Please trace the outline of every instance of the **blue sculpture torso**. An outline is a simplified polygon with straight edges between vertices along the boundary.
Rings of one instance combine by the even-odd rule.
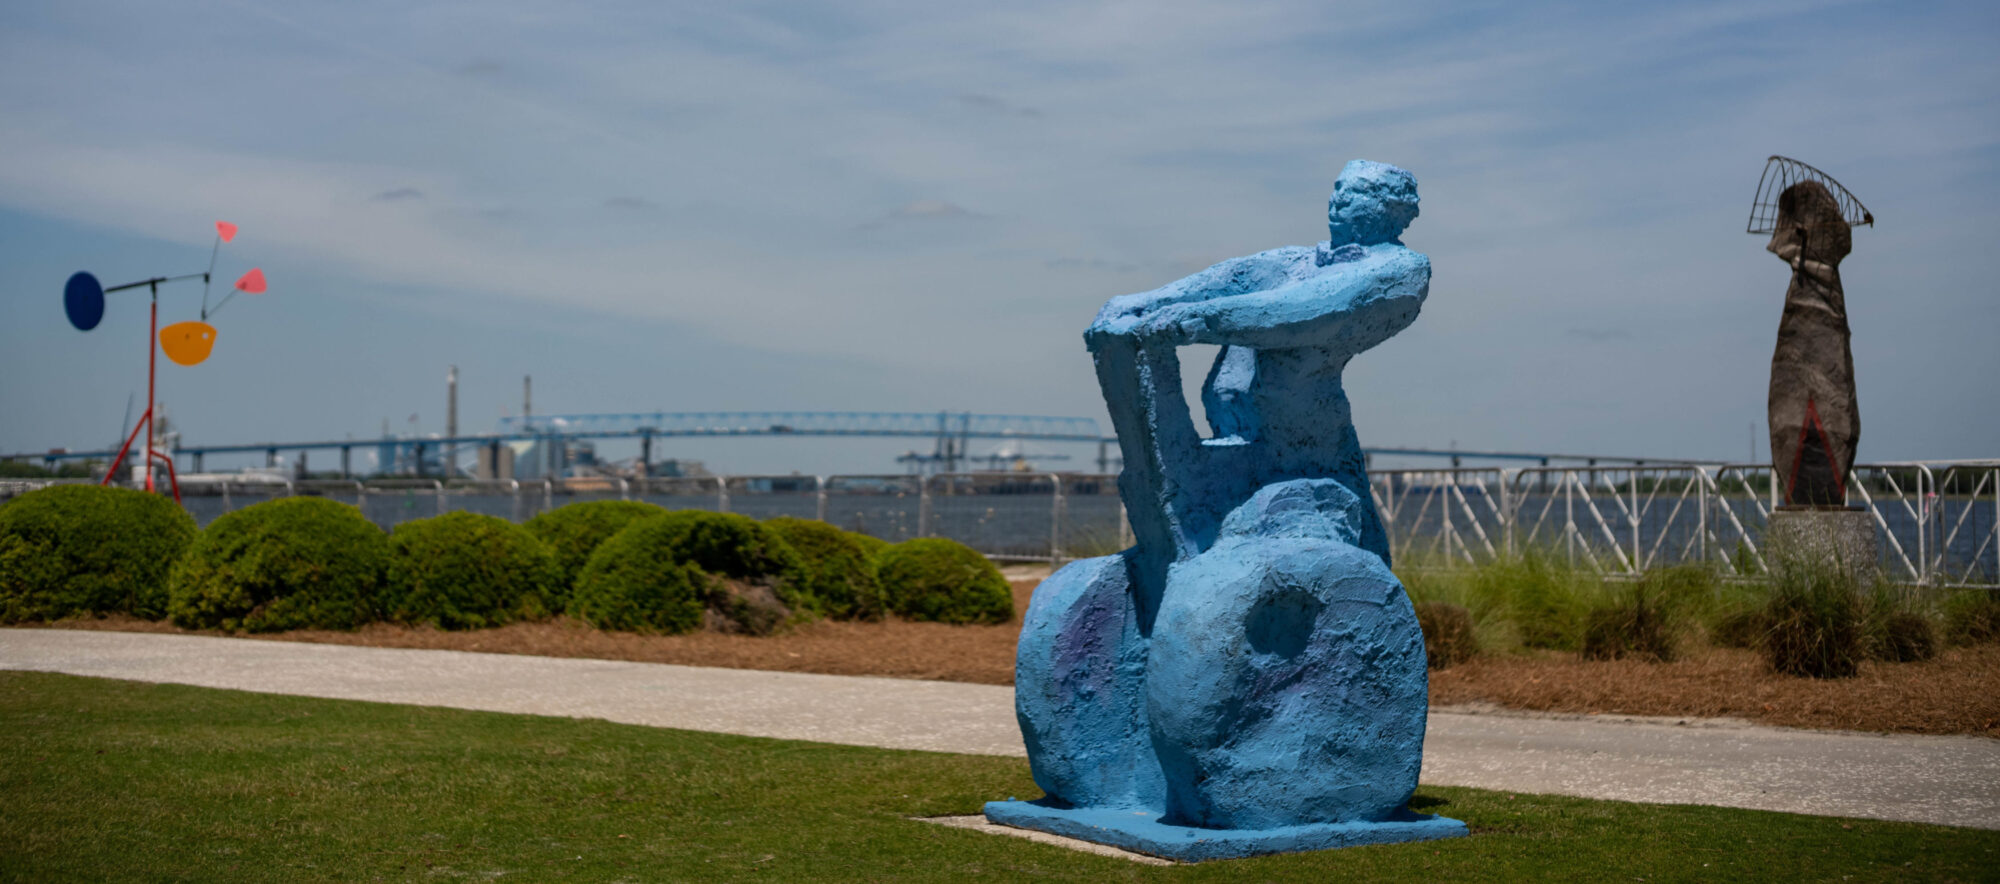
[[[1330,242],[1317,247],[1286,247],[1231,260],[1157,290],[1111,299],[1085,334],[1125,460],[1119,484],[1137,544],[1119,555],[1071,563],[1038,587],[1024,624],[1017,660],[1017,710],[1046,812],[1125,810],[1173,826],[1273,833],[1304,825],[1433,822],[1405,810],[1419,771],[1427,702],[1423,644],[1410,603],[1388,567],[1387,540],[1372,500],[1340,373],[1353,356],[1391,337],[1414,320],[1429,289],[1429,261],[1396,239],[1418,212],[1414,178],[1393,166],[1356,160],[1344,169],[1329,205]],[[1213,437],[1198,434],[1183,395],[1176,348],[1190,343],[1223,346],[1201,390]]]

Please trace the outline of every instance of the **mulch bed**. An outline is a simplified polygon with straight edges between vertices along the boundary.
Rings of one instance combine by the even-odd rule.
[[[1771,674],[1754,652],[1716,648],[1667,665],[1631,661],[1585,662],[1570,654],[1486,657],[1431,674],[1432,704],[1447,706],[1486,704],[1537,712],[1685,717],[1733,717],[1768,725],[1929,734],[1969,734],[2000,738],[2000,645],[1950,649],[1929,663],[1865,664],[1857,678],[1822,681]],[[1016,623],[998,626],[953,626],[895,621],[877,623],[815,622],[769,638],[716,634],[649,636],[601,632],[568,619],[463,633],[376,623],[353,632],[307,630],[255,636],[264,639],[384,647],[438,649],[1011,685],[1019,617]],[[52,623],[61,628],[222,635],[125,617]],[[1017,615],[1024,610],[1037,580],[1012,580]]]
[[[1776,726],[1930,734],[1971,734],[2000,738],[2000,645],[1947,649],[1936,660],[1920,663],[1864,663],[1857,678],[1822,680],[1777,675],[1768,671],[1760,655],[1748,650],[1713,649],[1667,664],[1631,661],[1581,661],[1576,655],[1551,652],[1534,656],[1488,657],[1432,673],[1431,698],[1434,705],[1488,703],[1512,709],[1566,713],[1610,713],[1651,716],[1733,717]]]
[[[432,649],[620,660],[701,666],[1011,685],[1020,617],[1038,581],[1012,580],[1017,622],[998,626],[959,626],[891,620],[874,623],[823,621],[804,624],[780,635],[765,637],[705,633],[671,636],[655,636],[599,631],[575,620],[515,624],[491,629],[457,632],[382,623],[370,624],[354,631],[304,630],[248,636],[259,639],[381,647]],[[228,635],[218,630],[187,630],[170,624],[116,615],[104,618],[71,620],[49,625],[65,628],[197,635]]]

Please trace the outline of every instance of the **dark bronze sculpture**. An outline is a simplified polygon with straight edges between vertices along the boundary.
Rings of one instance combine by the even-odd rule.
[[[1806,507],[1845,507],[1846,480],[1854,460],[1860,429],[1848,324],[1838,264],[1851,251],[1851,225],[1872,223],[1872,217],[1839,184],[1811,167],[1782,157],[1771,157],[1752,217],[1750,231],[1772,235],[1767,248],[1793,268],[1773,357],[1768,400],[1768,419],[1774,465],[1786,505]],[[1764,197],[1776,190],[1774,202]]]

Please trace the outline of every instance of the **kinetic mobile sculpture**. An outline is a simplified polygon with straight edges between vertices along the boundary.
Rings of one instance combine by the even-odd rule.
[[[1846,506],[1846,481],[1858,445],[1859,423],[1849,329],[1838,265],[1851,249],[1851,227],[1874,224],[1872,216],[1855,197],[1830,176],[1799,161],[1775,155],[1767,159],[1746,232],[1771,236],[1766,248],[1793,267],[1773,358],[1768,401],[1768,424],[1775,472],[1783,492],[1782,503],[1789,506],[1834,508]]]
[[[208,271],[172,277],[157,277],[105,289],[92,273],[79,271],[71,276],[64,287],[64,310],[71,324],[80,331],[89,331],[99,326],[105,311],[105,294],[144,288],[152,294],[148,339],[148,406],[133,427],[100,484],[108,484],[122,464],[140,430],[144,428],[147,439],[143,471],[146,491],[154,491],[153,465],[157,462],[165,465],[177,503],[181,499],[171,456],[154,448],[154,431],[156,356],[162,350],[177,364],[192,366],[207,360],[212,351],[217,331],[206,321],[228,304],[238,291],[261,295],[268,287],[261,269],[253,267],[233,284],[233,290],[211,309],[208,304],[209,285],[221,244],[232,241],[239,229],[234,224],[218,221]],[[199,320],[181,322],[158,329],[158,290],[162,284],[195,279],[204,281],[204,296]]]
[[[1356,160],[1343,169],[1329,203],[1329,242],[1232,259],[1163,288],[1110,300],[1085,335],[1125,459],[1119,485],[1138,543],[1118,555],[1073,562],[1036,588],[1017,653],[1016,705],[1033,772],[1047,798],[989,803],[988,819],[1185,861],[1465,835],[1463,823],[1407,810],[1419,773],[1428,708],[1424,644],[1410,600],[1389,567],[1387,537],[1372,500],[1341,374],[1351,358],[1391,337],[1415,319],[1428,291],[1430,262],[1397,239],[1419,212],[1415,178],[1395,166]],[[1182,391],[1176,347],[1196,343],[1223,346],[1202,390],[1213,438],[1197,433]]]

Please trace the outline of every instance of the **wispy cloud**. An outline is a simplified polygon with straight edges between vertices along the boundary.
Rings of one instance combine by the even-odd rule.
[[[949,201],[934,199],[920,199],[899,206],[878,217],[857,225],[859,229],[868,230],[880,229],[897,223],[949,223],[986,219],[987,215],[969,210]]]
[[[952,97],[950,101],[955,106],[977,112],[1002,116],[1038,119],[1044,115],[1036,108],[1019,106],[995,96],[978,93],[966,93]]]

